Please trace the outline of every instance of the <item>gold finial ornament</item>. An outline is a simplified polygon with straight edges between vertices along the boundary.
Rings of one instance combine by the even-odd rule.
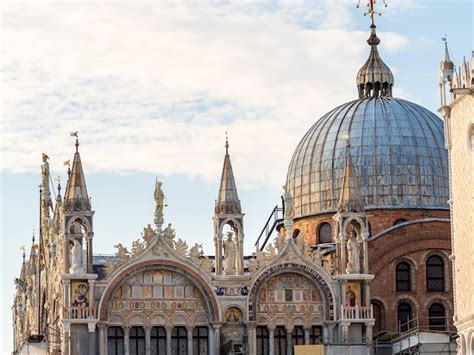
[[[371,19],[371,24],[374,24],[374,14],[376,14],[380,16],[382,15],[382,12],[380,11],[376,12],[375,10],[375,6],[377,2],[377,0],[367,0],[367,8],[368,8],[367,12],[364,12],[364,16],[365,16],[369,15]],[[388,7],[386,0],[382,0],[384,5],[384,7]],[[359,8],[361,0],[358,0],[357,5],[356,3],[356,8]]]

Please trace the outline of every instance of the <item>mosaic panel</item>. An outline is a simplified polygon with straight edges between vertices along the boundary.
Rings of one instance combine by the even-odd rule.
[[[139,273],[130,277],[120,286],[115,290],[108,310],[146,310],[150,311],[163,310],[187,310],[192,311],[205,309],[205,304],[201,293],[187,277],[174,272],[166,270],[153,270]]]

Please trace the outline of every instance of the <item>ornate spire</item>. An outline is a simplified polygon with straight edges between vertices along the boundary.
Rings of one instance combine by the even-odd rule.
[[[374,23],[374,15],[377,14],[381,17],[381,12],[376,12],[374,8],[376,0],[368,0],[367,4],[368,10],[364,15],[369,15],[371,19],[371,33],[367,43],[371,46],[371,50],[368,59],[359,71],[356,80],[360,99],[380,96],[385,97],[392,97],[392,89],[394,82],[393,74],[390,69],[382,60],[378,52],[377,47],[380,41],[376,34],[376,27]],[[361,4],[358,0],[357,7]],[[388,4],[384,1],[385,8]]]
[[[346,141],[345,160],[343,177],[342,181],[341,192],[339,200],[337,207],[337,212],[364,212],[364,203],[360,193],[360,190],[358,178],[354,175],[353,170],[353,166],[350,151],[350,144],[349,137],[346,133],[343,137]]]
[[[239,200],[235,181],[232,167],[228,149],[229,149],[228,137],[226,133],[226,142],[225,146],[226,150],[223,167],[219,192],[218,197],[216,201],[215,208],[215,214],[230,214],[241,213],[241,205]]]
[[[70,134],[76,137],[76,144],[75,142],[76,150],[73,161],[72,167],[66,187],[64,203],[64,208],[67,210],[84,210],[91,211],[90,201],[88,196],[86,184],[81,161],[80,155],[78,150],[79,144],[77,131]]]

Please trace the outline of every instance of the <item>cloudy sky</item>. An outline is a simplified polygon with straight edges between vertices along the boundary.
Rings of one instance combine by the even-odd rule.
[[[277,203],[291,155],[299,140],[314,121],[335,106],[356,97],[355,74],[367,57],[368,18],[363,16],[363,9],[355,9],[356,0],[200,1],[74,2],[2,2],[1,7],[1,197],[1,247],[0,352],[9,352],[11,345],[10,307],[13,290],[12,278],[18,273],[21,259],[19,246],[31,244],[32,229],[37,229],[39,167],[42,151],[50,155],[53,174],[65,177],[63,161],[71,158],[74,148],[69,132],[79,130],[80,149],[93,206],[95,210],[95,252],[112,254],[114,243],[131,244],[146,223],[152,223],[153,205],[152,193],[155,176],[163,180],[168,206],[165,218],[175,226],[178,236],[191,242],[203,242],[206,252],[212,253],[212,211],[223,160],[225,131],[229,132],[231,157],[246,218],[246,248],[249,252],[272,207]],[[458,63],[472,48],[472,3],[468,0],[449,2],[449,7],[442,1],[388,0],[389,6],[377,20],[381,55],[395,75],[394,95],[414,101],[434,111],[438,106],[437,73],[442,47],[440,37],[447,33],[453,60]]]

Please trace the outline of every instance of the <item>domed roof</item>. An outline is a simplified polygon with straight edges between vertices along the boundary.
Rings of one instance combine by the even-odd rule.
[[[287,177],[287,187],[294,198],[294,212],[296,217],[335,210],[340,196],[345,158],[346,142],[342,137],[347,134],[350,142],[349,151],[351,156],[353,176],[358,179],[361,199],[365,202],[365,209],[380,208],[414,208],[447,209],[448,191],[448,161],[444,143],[443,124],[440,118],[423,107],[405,100],[389,97],[378,96],[348,102],[334,109],[325,115],[314,124],[299,143],[291,160]]]

